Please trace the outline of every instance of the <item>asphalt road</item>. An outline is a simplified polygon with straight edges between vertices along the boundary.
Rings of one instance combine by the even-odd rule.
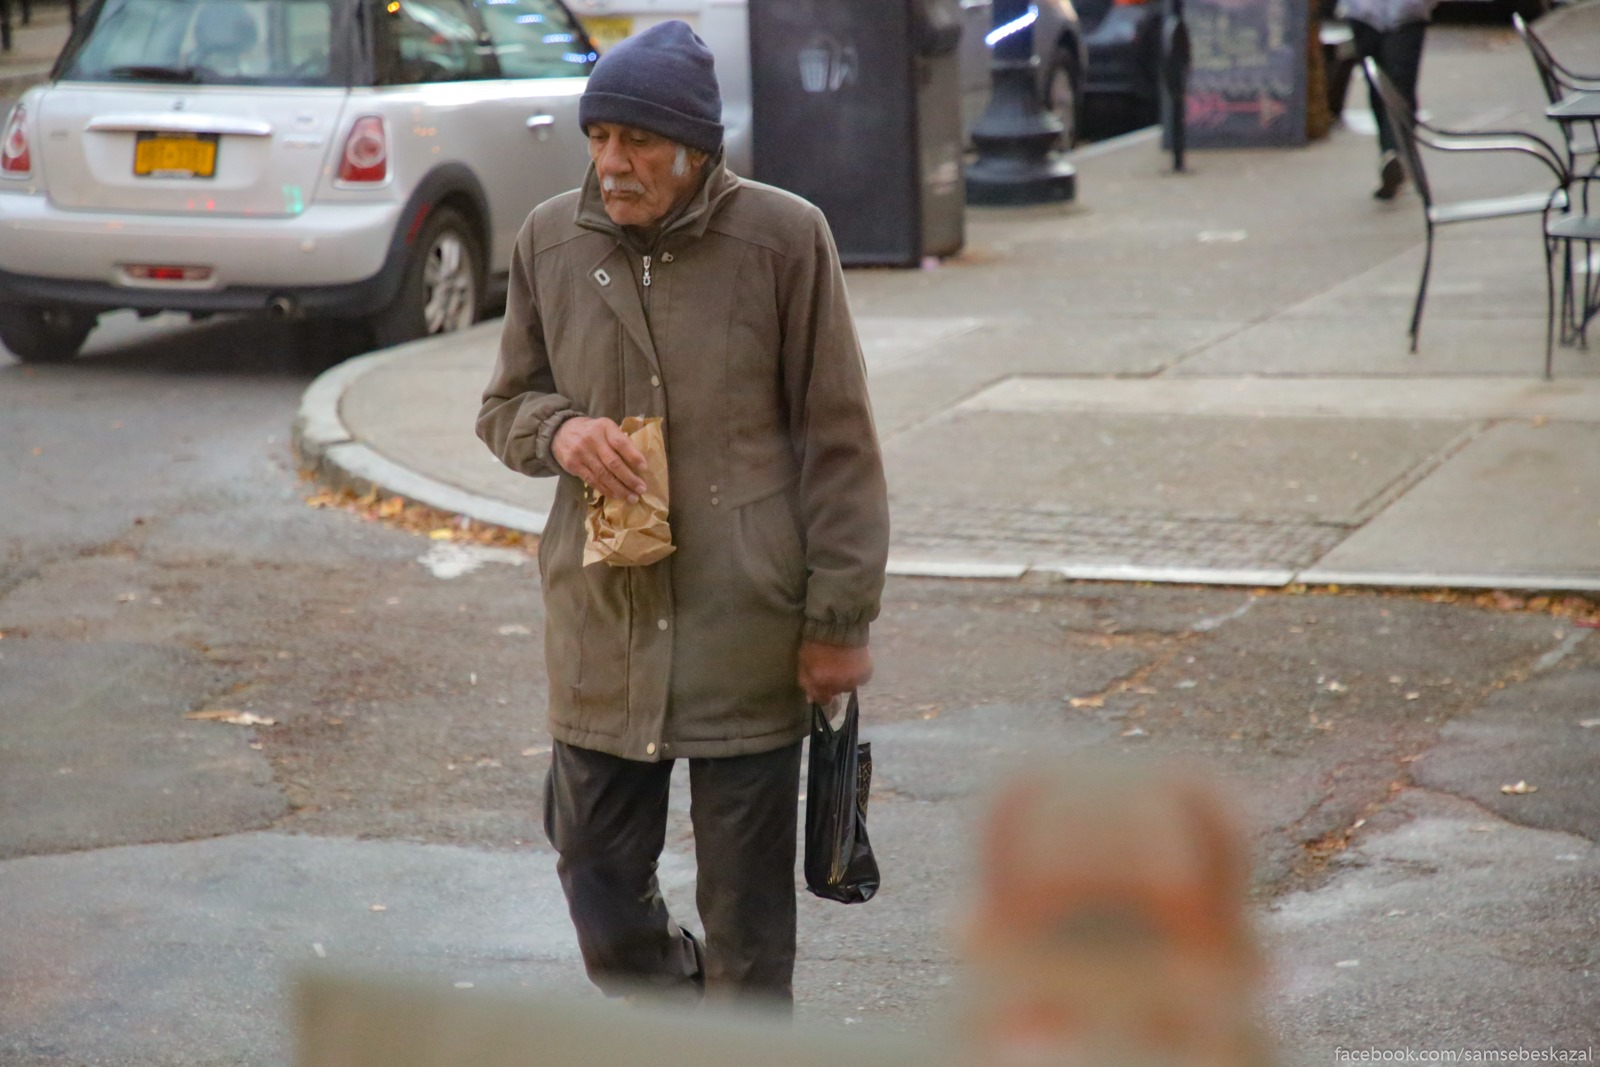
[[[285,1063],[282,974],[312,946],[344,939],[346,959],[461,968],[482,977],[582,986],[540,832],[540,783],[547,761],[537,575],[524,555],[464,551],[339,510],[310,508],[285,440],[297,399],[315,370],[288,329],[224,322],[197,327],[128,321],[108,324],[81,360],[59,367],[0,366],[0,936],[0,1061],[9,1065]],[[1079,750],[1183,754],[1214,765],[1247,818],[1257,850],[1256,897],[1278,961],[1269,1007],[1290,1060],[1323,1064],[1337,1044],[1543,1045],[1591,1041],[1600,994],[1600,804],[1600,640],[1553,616],[1379,595],[1267,595],[1232,589],[893,580],[875,637],[880,674],[863,698],[879,767],[873,814],[888,885],[862,910],[804,901],[799,986],[803,1018],[920,1027],[937,1017],[959,970],[950,946],[952,914],[970,881],[968,827],[988,782],[1017,760]],[[371,935],[368,901],[409,894],[431,923]],[[692,900],[687,822],[678,811],[664,868],[675,901]],[[185,718],[200,710],[244,710],[277,723],[251,728]],[[363,877],[372,884],[353,913],[334,906]],[[1539,792],[1505,796],[1499,786],[1522,779]]]

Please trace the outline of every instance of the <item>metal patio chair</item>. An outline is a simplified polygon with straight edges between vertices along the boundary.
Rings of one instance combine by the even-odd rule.
[[[1544,224],[1548,281],[1552,295],[1555,288],[1555,269],[1558,258],[1563,267],[1561,307],[1562,341],[1575,340],[1580,347],[1587,348],[1587,327],[1590,320],[1600,309],[1600,274],[1596,273],[1596,246],[1600,244],[1600,215],[1590,189],[1600,183],[1600,174],[1573,176],[1562,190],[1561,205],[1545,211]],[[1557,314],[1553,294],[1547,324],[1546,379],[1552,376]],[[1573,245],[1582,245],[1583,282],[1580,293],[1574,293]],[[1576,206],[1576,211],[1565,210],[1568,204]]]
[[[1600,74],[1590,74],[1574,71],[1559,62],[1536,31],[1518,14],[1513,14],[1512,19],[1514,26],[1530,53],[1550,105],[1560,104],[1570,93],[1600,91]],[[1579,172],[1578,159],[1584,156],[1595,156],[1600,164],[1600,137],[1592,124],[1586,130],[1574,124],[1559,124],[1567,150],[1569,170],[1573,173]]]
[[[1416,350],[1431,269],[1435,230],[1438,226],[1547,213],[1552,206],[1564,211],[1570,172],[1558,149],[1539,137],[1522,131],[1460,132],[1447,130],[1418,119],[1410,106],[1370,56],[1363,61],[1363,71],[1373,88],[1394,133],[1401,160],[1412,183],[1423,203],[1426,228],[1425,258],[1409,332],[1412,353]],[[1554,189],[1508,196],[1441,203],[1435,201],[1423,161],[1422,147],[1444,152],[1513,152],[1534,157],[1555,177]],[[1553,283],[1548,299],[1552,309],[1555,301]],[[1546,241],[1547,258],[1552,246]]]

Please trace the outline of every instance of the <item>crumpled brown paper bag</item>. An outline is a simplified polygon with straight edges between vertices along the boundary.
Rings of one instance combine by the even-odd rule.
[[[601,561],[616,567],[648,566],[675,552],[668,520],[669,487],[668,465],[661,417],[627,417],[620,426],[647,460],[647,470],[641,474],[647,488],[637,501],[617,500],[590,493],[586,521],[588,536],[583,559],[584,567]]]

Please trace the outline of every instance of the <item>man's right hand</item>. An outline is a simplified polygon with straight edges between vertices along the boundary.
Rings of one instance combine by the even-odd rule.
[[[612,499],[635,500],[648,489],[641,475],[648,469],[645,457],[612,419],[574,416],[562,423],[551,442],[551,450],[556,461],[562,469],[582,479],[587,486]]]

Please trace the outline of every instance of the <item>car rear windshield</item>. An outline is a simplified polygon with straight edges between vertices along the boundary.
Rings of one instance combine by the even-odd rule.
[[[349,85],[356,31],[349,3],[332,0],[106,0],[92,11],[87,26],[79,26],[58,66],[57,77],[65,80],[129,83],[268,85],[272,86]]]

